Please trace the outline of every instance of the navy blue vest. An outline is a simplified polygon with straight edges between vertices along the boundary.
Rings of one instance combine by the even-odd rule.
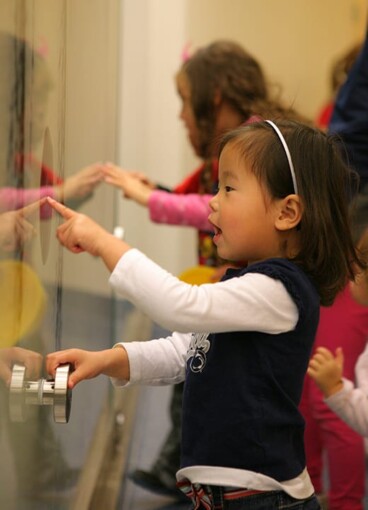
[[[202,465],[237,468],[258,472],[280,481],[291,479],[299,475],[305,467],[305,459],[303,438],[304,430],[304,421],[298,409],[304,379],[319,319],[319,297],[315,288],[303,271],[294,264],[284,259],[275,258],[238,270],[229,270],[223,279],[240,276],[249,272],[261,273],[282,281],[295,302],[299,312],[299,319],[294,331],[274,335],[250,331],[215,334],[193,334],[188,360],[183,402],[182,467]]]

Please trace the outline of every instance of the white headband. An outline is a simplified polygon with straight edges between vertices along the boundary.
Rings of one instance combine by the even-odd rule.
[[[293,184],[294,192],[296,194],[298,194],[298,189],[295,172],[290,152],[286,142],[280,130],[276,125],[275,123],[270,120],[265,120],[265,122],[269,124],[274,130],[278,136],[282,144],[286,154],[288,161],[291,175]]]

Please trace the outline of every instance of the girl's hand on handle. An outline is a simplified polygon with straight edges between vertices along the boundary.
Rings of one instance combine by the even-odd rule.
[[[318,347],[313,357],[311,358],[307,372],[310,377],[314,380],[323,393],[326,398],[341,390],[343,386],[342,380],[343,366],[344,360],[342,348],[337,348],[334,357],[333,353],[326,348],[322,347]]]
[[[71,364],[74,369],[69,377],[68,386],[71,390],[80,382],[84,380],[94,378],[102,374],[113,377],[125,380],[129,380],[129,363],[126,351],[121,347],[100,351],[88,351],[80,349],[69,349],[48,354],[46,358],[46,369],[49,374],[54,377],[57,366],[65,364]]]
[[[82,380],[94,378],[102,373],[103,363],[102,355],[104,351],[95,352],[91,352],[79,349],[67,349],[69,350],[60,351],[46,355],[46,370],[51,376],[55,377],[55,372],[59,365],[66,364],[71,364],[75,370],[69,375],[68,386],[71,389]]]

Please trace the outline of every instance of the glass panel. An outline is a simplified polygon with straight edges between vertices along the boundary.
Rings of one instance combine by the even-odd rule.
[[[51,195],[91,215],[111,231],[114,224],[114,203],[112,190],[94,178],[97,169],[89,166],[96,161],[115,160],[115,68],[118,0],[97,0],[91,5],[90,1],[44,0],[0,0],[0,67],[0,266],[0,508],[15,509],[72,508],[101,411],[111,399],[111,387],[107,378],[95,380],[74,390],[73,403],[66,389],[67,373],[62,373],[52,382],[44,371],[43,358],[49,352],[70,347],[101,349],[111,346],[114,325],[113,302],[107,283],[107,274],[102,264],[86,254],[76,257],[62,250],[54,235],[60,220],[40,200],[42,196]]]

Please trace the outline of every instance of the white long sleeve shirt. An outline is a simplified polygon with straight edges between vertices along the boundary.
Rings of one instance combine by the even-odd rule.
[[[153,320],[168,330],[184,332],[198,332],[261,331],[274,334],[293,329],[298,321],[297,307],[281,282],[264,275],[253,273],[214,284],[206,284],[195,286],[183,282],[157,265],[137,249],[132,249],[125,253],[116,266],[109,280],[119,296],[127,299],[139,308]]]

